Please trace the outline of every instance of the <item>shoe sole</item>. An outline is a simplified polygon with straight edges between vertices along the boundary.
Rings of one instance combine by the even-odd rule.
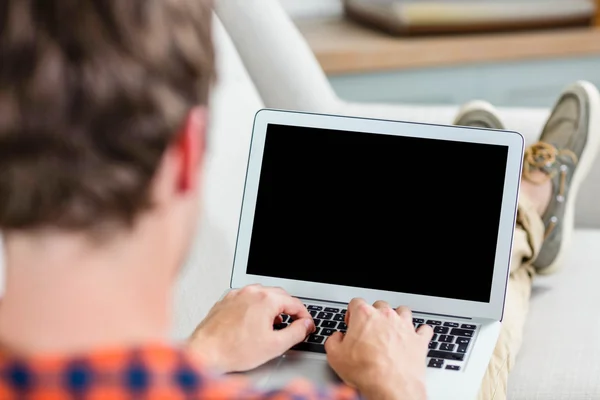
[[[566,200],[565,209],[565,214],[561,233],[562,238],[558,253],[553,262],[547,267],[540,269],[536,269],[538,274],[543,275],[551,274],[557,271],[563,264],[564,259],[571,245],[574,228],[575,206],[578,193],[580,186],[587,176],[594,162],[596,153],[598,152],[600,145],[600,94],[594,85],[586,81],[580,81],[568,87],[563,93],[572,91],[578,88],[584,89],[589,103],[589,115],[588,134],[587,141],[578,163],[572,179],[569,195]]]
[[[460,108],[457,115],[454,120],[453,125],[457,125],[460,120],[464,118],[470,113],[475,113],[481,111],[488,113],[493,119],[493,121],[496,126],[494,129],[503,130],[505,129],[504,125],[501,120],[498,113],[497,109],[490,103],[486,101],[482,100],[475,100],[467,103]]]

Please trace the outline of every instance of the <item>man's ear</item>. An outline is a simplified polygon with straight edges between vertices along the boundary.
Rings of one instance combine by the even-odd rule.
[[[205,150],[207,123],[207,108],[198,106],[190,110],[179,133],[177,147],[181,157],[178,190],[185,192],[192,190],[198,183],[198,177],[201,163],[203,162]]]

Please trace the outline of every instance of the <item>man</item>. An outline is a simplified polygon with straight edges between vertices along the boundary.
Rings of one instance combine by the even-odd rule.
[[[195,231],[205,155],[208,97],[214,74],[210,1],[197,0],[5,0],[0,7],[0,226],[4,233],[7,287],[0,308],[0,398],[164,399],[197,398],[214,400],[225,399],[295,398],[356,399],[356,390],[346,386],[321,391],[299,382],[278,393],[259,393],[239,378],[224,377],[217,374],[249,369],[280,355],[315,329],[312,319],[302,303],[280,289],[252,286],[231,293],[213,309],[185,349],[171,345],[168,340],[171,288]],[[425,359],[432,332],[430,326],[415,332],[410,309],[394,309],[381,301],[372,306],[356,298],[349,306],[350,329],[346,337],[334,336],[328,341],[329,361],[341,377],[369,399],[425,398]],[[274,331],[273,322],[283,312],[297,319],[287,329]],[[389,358],[390,351],[403,357]]]
[[[415,332],[410,310],[378,302],[371,306],[356,298],[349,303],[347,334],[330,336],[326,344],[328,361],[347,385],[319,390],[302,381],[276,392],[260,393],[241,378],[223,374],[251,369],[286,351],[315,328],[303,304],[280,289],[251,286],[229,294],[213,308],[184,348],[168,343],[171,286],[190,244],[197,218],[205,153],[208,98],[214,71],[209,2],[197,0],[6,0],[0,10],[0,221],[5,240],[7,285],[0,312],[0,398],[94,398],[303,399],[354,399],[358,391],[366,399],[425,399],[425,359],[432,332],[426,325]],[[528,177],[554,177],[541,183],[523,181],[523,190],[531,199],[520,208],[512,275],[524,275],[523,282],[530,283],[531,261],[541,251],[542,215],[556,213],[560,219],[564,214],[549,201],[554,191],[569,199],[582,176],[579,166],[590,162],[594,154],[587,145],[593,132],[578,128],[561,130],[556,159],[549,170],[539,168],[535,162],[528,163]],[[281,312],[296,318],[286,330],[274,331],[272,325]],[[539,145],[528,152],[534,162],[551,150]],[[564,235],[571,226],[558,220],[554,231]],[[466,123],[477,123],[479,113],[472,110]],[[561,157],[573,151],[578,160]]]

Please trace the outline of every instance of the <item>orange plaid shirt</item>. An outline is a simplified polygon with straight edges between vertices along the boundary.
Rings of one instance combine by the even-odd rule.
[[[94,400],[107,399],[122,400],[141,399],[154,400],[158,399],[253,400],[269,399],[274,400],[354,400],[359,398],[355,391],[345,386],[333,387],[320,391],[307,382],[301,381],[290,384],[287,388],[267,392],[256,390],[245,378],[238,376],[221,376],[213,374],[204,369],[183,350],[165,345],[154,345],[140,348],[96,352],[73,358],[52,357],[17,358],[6,354],[0,354],[0,399],[57,400],[69,399]]]

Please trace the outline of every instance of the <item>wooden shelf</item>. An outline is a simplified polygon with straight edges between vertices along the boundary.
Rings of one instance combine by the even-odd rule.
[[[395,37],[366,28],[342,18],[333,19],[303,20],[296,21],[297,25],[328,75],[335,75],[416,68],[449,66],[474,63],[494,63],[527,60],[593,56],[600,56],[600,27],[562,29],[513,33],[480,34],[464,36],[408,37]]]

